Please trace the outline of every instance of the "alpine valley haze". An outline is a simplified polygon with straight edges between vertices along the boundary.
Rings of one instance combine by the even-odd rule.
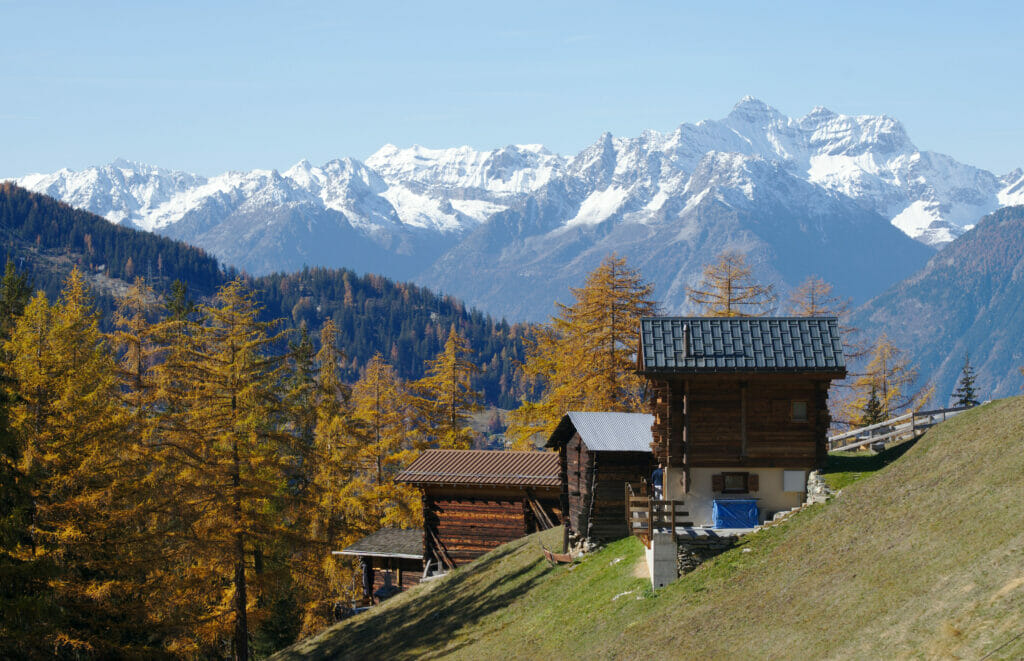
[[[539,145],[513,145],[488,151],[385,146],[363,162],[347,157],[315,166],[304,160],[285,171],[257,170],[206,177],[123,160],[82,170],[20,176],[16,183],[120,223],[156,232],[205,248],[226,263],[255,274],[296,270],[305,265],[343,267],[411,280],[458,297],[493,314],[519,320],[542,320],[554,312],[552,301],[613,251],[627,257],[654,285],[666,312],[686,311],[685,287],[695,283],[709,257],[732,248],[746,253],[759,279],[777,283],[783,295],[813,273],[834,284],[836,291],[861,303],[918,270],[937,250],[969,230],[984,215],[1002,207],[1024,203],[1024,172],[997,174],[916,147],[899,121],[886,116],[848,116],[818,106],[801,118],[789,118],[758,99],[745,96],[724,119],[683,124],[669,132],[646,131],[634,138],[618,138],[606,133],[573,157],[556,154]]]

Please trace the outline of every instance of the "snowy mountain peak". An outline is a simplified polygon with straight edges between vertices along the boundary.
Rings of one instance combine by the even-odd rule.
[[[713,198],[738,207],[767,194],[783,207],[787,196],[818,200],[823,210],[839,196],[885,218],[910,236],[934,246],[951,241],[985,214],[1001,206],[1024,203],[1024,173],[1019,171],[999,177],[946,156],[917,150],[900,121],[884,115],[842,115],[820,105],[795,120],[753,96],[744,96],[723,119],[684,123],[668,134],[648,129],[636,137],[617,138],[606,132],[571,158],[553,153],[539,144],[520,144],[485,150],[465,146],[440,149],[386,144],[364,162],[346,157],[317,166],[304,159],[285,171],[228,172],[209,178],[118,158],[107,165],[21,177],[17,183],[122,223],[173,233],[187,240],[243,213],[248,222],[267,214],[326,214],[335,225],[354,228],[390,250],[414,251],[414,243],[435,234],[443,243],[487,223],[500,212],[517,212],[541,199],[569,196],[555,214],[543,219],[543,227],[586,227],[619,222],[648,224],[684,212],[694,200],[715,190]]]
[[[728,119],[753,124],[759,124],[763,126],[771,122],[778,121],[784,117],[779,111],[757,98],[747,95],[742,98],[733,108],[729,114]]]

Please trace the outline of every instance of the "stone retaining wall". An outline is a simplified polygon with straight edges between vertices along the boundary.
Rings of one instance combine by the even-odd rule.
[[[722,553],[735,546],[739,538],[735,536],[711,536],[709,537],[679,538],[677,542],[677,568],[680,576],[692,571],[705,561]]]

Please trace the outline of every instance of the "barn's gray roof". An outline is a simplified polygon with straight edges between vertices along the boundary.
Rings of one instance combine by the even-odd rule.
[[[419,528],[407,529],[383,528],[357,541],[338,553],[344,555],[409,558],[410,559],[421,559],[423,555],[423,530]]]
[[[612,412],[568,412],[562,419],[546,445],[550,447],[556,447],[568,441],[577,431],[589,450],[596,451],[629,452],[650,452],[652,439],[651,427],[654,421],[653,415],[647,414]]]
[[[654,317],[641,319],[641,351],[638,370],[642,373],[763,372],[845,372],[845,362],[837,320],[833,317],[748,317],[714,318]]]

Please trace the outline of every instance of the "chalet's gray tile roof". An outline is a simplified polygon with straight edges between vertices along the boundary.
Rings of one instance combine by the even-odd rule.
[[[640,373],[765,372],[806,372],[810,371],[845,372],[845,362],[837,320],[833,317],[746,317],[714,318],[654,317],[641,319],[641,354],[639,363]]]
[[[589,450],[596,451],[633,452],[650,452],[652,439],[651,427],[655,419],[649,414],[613,412],[568,412],[563,418],[547,443],[547,447],[557,447],[571,439],[574,434],[578,432]]]
[[[526,487],[554,487],[560,485],[558,454],[550,452],[535,452],[488,450],[450,450],[432,449],[424,452],[405,470],[396,476],[395,481],[423,486],[432,485],[499,486]]]
[[[383,528],[366,537],[362,538],[340,552],[343,555],[407,558],[420,560],[423,556],[423,530],[419,528],[407,529]]]

